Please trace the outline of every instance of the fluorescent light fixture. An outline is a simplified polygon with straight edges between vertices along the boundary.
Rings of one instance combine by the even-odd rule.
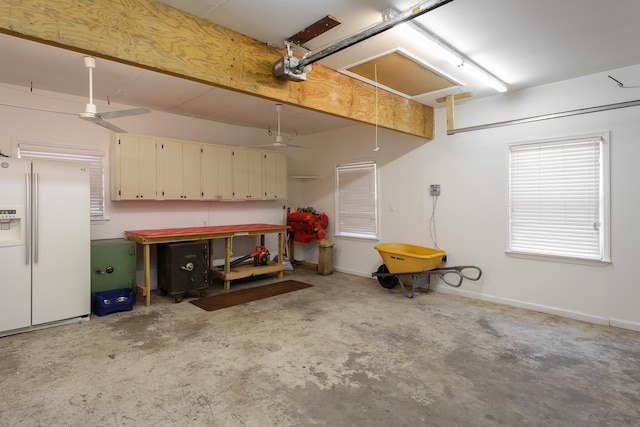
[[[507,86],[500,80],[491,74],[490,74],[473,63],[468,63],[464,61],[457,66],[462,69],[473,75],[483,82],[497,91],[503,93],[507,91]]]
[[[458,67],[462,61],[462,59],[430,38],[426,38],[424,32],[419,29],[416,25],[412,25],[412,22],[406,22],[397,26],[393,30],[395,33],[408,40],[416,40],[416,38],[420,38],[420,47],[423,51],[438,57],[451,64]]]
[[[412,21],[408,21],[403,24],[410,27],[419,33],[439,48],[448,62],[468,72],[476,77],[492,88],[502,93],[507,91],[507,87],[506,83],[472,60],[446,41],[417,22]],[[383,21],[391,18],[400,12],[393,8],[387,8],[382,13]]]

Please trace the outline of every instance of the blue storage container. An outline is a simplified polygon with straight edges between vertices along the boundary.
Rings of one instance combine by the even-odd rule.
[[[135,289],[129,288],[121,288],[104,291],[93,292],[93,311],[96,315],[100,316],[119,311],[132,311],[135,294]]]

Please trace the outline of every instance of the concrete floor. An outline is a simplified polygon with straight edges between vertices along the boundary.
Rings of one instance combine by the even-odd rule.
[[[285,278],[309,282],[315,287],[215,312],[205,312],[186,301],[176,304],[169,298],[154,294],[150,308],[136,303],[132,312],[114,313],[82,323],[0,338],[0,426],[506,426],[639,426],[640,418],[640,333],[599,326],[436,292],[419,292],[413,300],[403,296],[399,287],[389,292],[372,279],[337,273],[322,277],[309,267],[299,267],[293,272],[285,272]],[[233,289],[278,281],[275,275],[247,283],[232,285]],[[222,292],[222,285],[216,282],[209,293]]]

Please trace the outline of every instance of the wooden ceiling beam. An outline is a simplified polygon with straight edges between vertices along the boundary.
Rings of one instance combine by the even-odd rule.
[[[369,124],[375,124],[378,109],[378,126],[428,139],[433,139],[433,108],[385,91],[380,91],[377,106],[375,100],[375,87],[315,63],[305,82],[280,81],[272,75],[272,64],[285,53],[255,40],[153,0],[99,0],[85,1],[53,0],[9,0],[0,2],[0,32],[202,83]]]

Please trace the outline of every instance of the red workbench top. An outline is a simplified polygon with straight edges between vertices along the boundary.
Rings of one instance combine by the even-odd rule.
[[[267,224],[235,224],[233,225],[205,226],[177,228],[138,230],[125,231],[125,234],[146,237],[159,237],[185,235],[203,235],[221,233],[227,233],[277,230],[289,228],[285,225]]]
[[[176,237],[186,237],[188,241],[188,236],[197,237],[203,237],[228,234],[231,233],[255,233],[284,230],[290,227],[286,225],[270,224],[233,224],[231,225],[214,225],[198,227],[166,228],[162,228],[150,230],[135,230],[125,231],[125,236],[131,240],[135,240],[141,243],[153,243],[160,239]]]

